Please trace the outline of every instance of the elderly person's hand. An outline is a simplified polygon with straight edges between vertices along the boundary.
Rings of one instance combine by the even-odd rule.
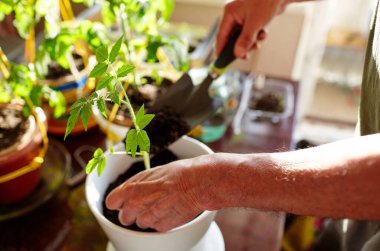
[[[236,43],[234,52],[236,57],[245,58],[248,52],[259,47],[259,42],[264,39],[266,35],[265,28],[267,25],[275,15],[282,13],[286,6],[291,0],[234,0],[225,5],[224,14],[219,30],[217,38],[217,54],[219,54],[226,44],[230,36],[232,30],[238,27],[242,27],[242,31]]]
[[[210,187],[221,174],[209,163],[213,162],[213,155],[208,155],[190,159],[176,161],[166,165],[142,172],[134,176],[112,191],[106,199],[107,208],[119,210],[119,219],[122,224],[129,225],[135,222],[141,228],[153,228],[160,232],[169,230],[190,221],[206,209],[212,209],[212,206],[208,205],[212,197]]]

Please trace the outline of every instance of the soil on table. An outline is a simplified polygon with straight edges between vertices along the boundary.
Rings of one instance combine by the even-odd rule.
[[[48,72],[46,76],[46,79],[49,80],[53,80],[70,75],[71,75],[71,71],[70,68],[68,69],[63,68],[58,62],[54,61],[48,64]],[[78,71],[82,71],[85,67],[83,60],[81,56],[75,53],[73,53],[73,56],[74,62]]]
[[[155,232],[155,229],[141,229],[135,224],[129,226],[125,226],[121,224],[118,218],[119,210],[111,210],[107,208],[105,204],[105,200],[108,194],[114,189],[123,183],[128,179],[138,173],[145,170],[143,161],[139,161],[134,163],[126,172],[122,174],[113,182],[109,185],[105,193],[105,197],[103,199],[103,215],[109,220],[115,224],[122,227],[132,230],[146,232]],[[151,164],[152,168],[169,163],[178,159],[170,150],[165,150],[151,158]]]
[[[29,126],[29,120],[23,115],[21,110],[15,108],[9,107],[0,107],[0,151],[9,147],[16,143],[24,135],[26,131]]]
[[[256,99],[252,99],[250,104],[249,107],[251,109],[264,111],[271,112],[282,113],[284,110],[284,99],[282,95],[270,93],[265,93],[260,97]]]

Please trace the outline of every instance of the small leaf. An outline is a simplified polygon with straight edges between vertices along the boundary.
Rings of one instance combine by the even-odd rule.
[[[98,164],[98,159],[94,158],[90,160],[86,166],[86,173],[89,174],[95,169]]]
[[[72,106],[71,104],[70,110],[76,110],[78,108],[84,107],[83,106],[87,101],[86,97],[82,97],[80,98],[76,101],[75,102]]]
[[[100,176],[104,170],[105,168],[106,163],[106,159],[107,158],[104,157],[100,158],[100,159],[98,163],[98,169],[97,167],[98,176]]]
[[[132,157],[135,158],[137,149],[137,133],[136,129],[130,129],[127,134],[126,143],[126,152],[131,152]]]
[[[103,45],[97,49],[96,52],[96,59],[98,63],[103,62],[108,59],[108,48],[105,46]]]
[[[103,150],[100,148],[98,148],[94,153],[93,157],[96,158],[100,158],[103,154]]]
[[[110,148],[110,152],[113,153],[115,152],[114,147],[111,146]]]
[[[96,88],[97,91],[106,87],[107,87],[108,84],[112,81],[113,77],[110,73],[106,73],[106,75],[104,76],[99,80],[97,85]]]
[[[106,119],[107,117],[105,105],[105,101],[102,99],[98,99],[97,102],[97,106],[99,110]]]
[[[75,109],[70,112],[70,114],[69,118],[67,122],[66,130],[64,138],[65,140],[67,136],[68,136],[73,129],[75,125],[77,122],[80,112],[81,109]]]
[[[87,128],[91,112],[90,105],[88,102],[85,106],[83,106],[81,113],[82,122],[85,129],[87,132]]]
[[[107,63],[103,62],[102,63],[98,63],[93,69],[90,73],[89,76],[90,77],[98,77],[102,75],[107,71],[108,65]]]
[[[144,104],[142,104],[142,105],[136,114],[136,119],[137,121],[143,118],[145,109]]]
[[[88,98],[89,103],[92,105],[94,104],[94,101],[98,99],[98,93],[97,92],[93,92]]]
[[[110,93],[110,97],[113,102],[119,105],[120,105],[120,100],[119,95],[117,91],[118,90],[114,90],[114,91]]]
[[[137,135],[137,143],[139,147],[140,151],[144,151],[149,152],[150,150],[150,141],[148,136],[145,130],[140,130]]]
[[[119,78],[127,76],[130,72],[132,72],[135,67],[132,65],[124,65],[120,67],[117,71],[117,77]]]
[[[141,130],[145,128],[152,120],[155,116],[154,114],[145,114],[142,119],[137,122],[139,127]]]
[[[110,63],[113,63],[116,59],[119,53],[123,39],[123,36],[121,36],[116,42],[113,46],[110,53],[109,58]]]
[[[140,129],[142,130],[143,129],[149,124],[154,117],[156,115],[150,114],[144,114],[144,105],[142,105],[136,115],[136,123],[139,128]]]

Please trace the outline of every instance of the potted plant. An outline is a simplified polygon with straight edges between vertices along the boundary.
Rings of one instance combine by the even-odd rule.
[[[87,66],[92,64],[88,54],[90,50],[94,50],[101,44],[105,42],[105,28],[99,23],[93,23],[87,20],[76,23],[69,1],[59,1],[27,0],[15,1],[17,0],[8,0],[0,2],[0,20],[6,15],[14,14],[14,24],[19,34],[25,41],[25,62],[34,65],[37,76],[42,85],[48,85],[64,94],[69,105],[82,96],[93,90],[95,83],[87,81],[88,77]],[[49,127],[47,132],[55,134],[64,134],[66,122],[68,116],[67,112],[57,119],[52,111],[46,103],[41,106],[45,110]],[[37,26],[43,19],[44,35],[36,51],[36,40]],[[84,131],[80,126],[73,130],[73,133],[78,133]],[[90,127],[94,127],[96,124],[95,120],[90,118]],[[62,16],[63,21],[58,17]]]
[[[54,117],[47,107],[48,132],[54,134],[63,135],[65,131],[67,121],[69,114],[68,109],[75,101],[84,96],[88,96],[95,88],[95,83],[94,79],[88,78],[89,69],[94,66],[94,59],[91,52],[107,41],[106,30],[102,24],[85,20],[80,22],[71,22],[66,21],[60,23],[59,32],[54,36],[44,38],[39,45],[36,56],[36,68],[40,82],[50,86],[56,90],[61,91],[64,95],[68,105],[65,114],[58,118]],[[92,128],[96,126],[96,122],[92,116],[90,116],[88,128]],[[80,133],[84,131],[84,128],[78,124],[73,130],[73,133]]]
[[[0,67],[2,74],[0,81],[0,136],[1,140],[0,149],[0,204],[6,204],[18,202],[33,192],[40,180],[40,168],[43,162],[48,145],[48,139],[46,133],[46,117],[41,108],[37,108],[41,103],[42,100],[48,100],[49,105],[54,108],[54,113],[58,116],[62,114],[65,104],[63,95],[46,86],[37,85],[35,73],[31,66],[11,63],[6,58],[0,47],[0,57],[1,55]]]
[[[130,250],[188,250],[196,244],[207,231],[216,213],[205,211],[189,223],[165,233],[154,232],[150,233],[128,229],[117,225],[106,219],[102,206],[107,195],[106,192],[110,185],[119,175],[129,170],[136,156],[142,156],[137,160],[146,168],[150,168],[150,161],[151,139],[157,134],[165,134],[158,126],[152,126],[149,135],[147,132],[150,124],[154,124],[157,117],[152,114],[145,114],[144,104],[135,113],[121,80],[126,77],[136,68],[132,65],[118,64],[117,59],[123,40],[121,36],[110,50],[104,46],[100,47],[96,53],[98,63],[90,73],[90,77],[99,77],[97,88],[98,92],[94,92],[87,98],[81,98],[72,105],[65,136],[69,134],[80,116],[86,128],[91,106],[97,106],[102,115],[107,117],[105,105],[105,101],[111,101],[119,105],[123,103],[127,106],[133,121],[133,128],[128,131],[124,147],[123,143],[105,152],[98,148],[87,165],[86,170],[89,175],[86,182],[86,197],[92,211],[115,247],[119,250],[125,249]],[[208,147],[196,140],[185,137],[176,142],[168,148],[178,158],[186,158],[213,153]],[[168,138],[161,144],[161,150],[178,138]],[[165,120],[173,122],[180,126],[182,121]],[[103,96],[99,93],[104,89]],[[97,174],[91,171],[97,169]],[[119,90],[123,95],[119,96]],[[168,135],[172,135],[169,131]]]
[[[113,34],[122,34],[124,38],[124,46],[120,49],[123,51],[121,59],[126,64],[131,64],[136,65],[136,69],[128,79],[123,79],[124,86],[131,99],[131,103],[135,108],[140,107],[142,103],[145,103],[145,108],[149,109],[150,104],[159,94],[164,93],[166,88],[177,80],[180,75],[179,72],[184,71],[189,67],[188,46],[184,41],[174,36],[164,35],[159,34],[160,28],[164,26],[166,22],[170,17],[174,4],[173,0],[159,1],[150,0],[146,1],[127,0],[121,1],[106,0],[98,2],[102,5],[101,13],[105,24],[112,27],[110,33]],[[121,141],[132,124],[132,120],[129,116],[128,109],[125,105],[118,106],[106,101],[106,112],[108,116],[107,121],[102,115],[98,108],[94,106],[94,114],[101,128],[106,132],[108,136],[116,141]],[[88,1],[78,1],[86,3]]]

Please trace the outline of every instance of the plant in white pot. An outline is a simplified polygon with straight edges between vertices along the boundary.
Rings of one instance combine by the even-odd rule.
[[[95,92],[87,98],[82,98],[72,105],[66,132],[66,137],[70,132],[80,116],[85,125],[91,106],[96,105],[103,115],[107,116],[105,112],[105,101],[111,101],[117,104],[125,104],[128,108],[135,127],[129,130],[125,142],[125,146],[121,143],[105,152],[99,149],[94,153],[93,159],[88,162],[86,170],[89,174],[86,181],[86,198],[92,211],[114,246],[118,250],[131,250],[135,251],[158,250],[189,251],[203,237],[209,228],[215,216],[215,212],[205,211],[188,223],[164,233],[138,231],[126,228],[112,222],[106,218],[103,204],[110,186],[122,174],[133,168],[135,163],[143,163],[144,168],[150,168],[150,161],[151,139],[160,134],[165,134],[164,131],[154,129],[160,128],[156,121],[162,115],[145,114],[144,105],[135,113],[121,82],[122,79],[134,70],[133,65],[118,65],[116,59],[119,53],[123,38],[120,38],[110,50],[105,46],[98,48],[96,56],[98,63],[90,73],[90,77],[100,77],[97,87],[99,91],[104,89],[105,95]],[[213,153],[207,146],[193,139],[183,137],[168,147],[177,158],[188,158]],[[161,150],[177,139],[170,136],[166,142],[159,142],[159,149],[155,148],[154,152]],[[140,159],[133,160],[137,154]],[[91,171],[97,168],[97,174]],[[119,90],[124,94],[119,97]],[[179,136],[184,133],[176,132]],[[185,128],[185,133],[190,128]],[[177,126],[182,124],[177,122]]]

